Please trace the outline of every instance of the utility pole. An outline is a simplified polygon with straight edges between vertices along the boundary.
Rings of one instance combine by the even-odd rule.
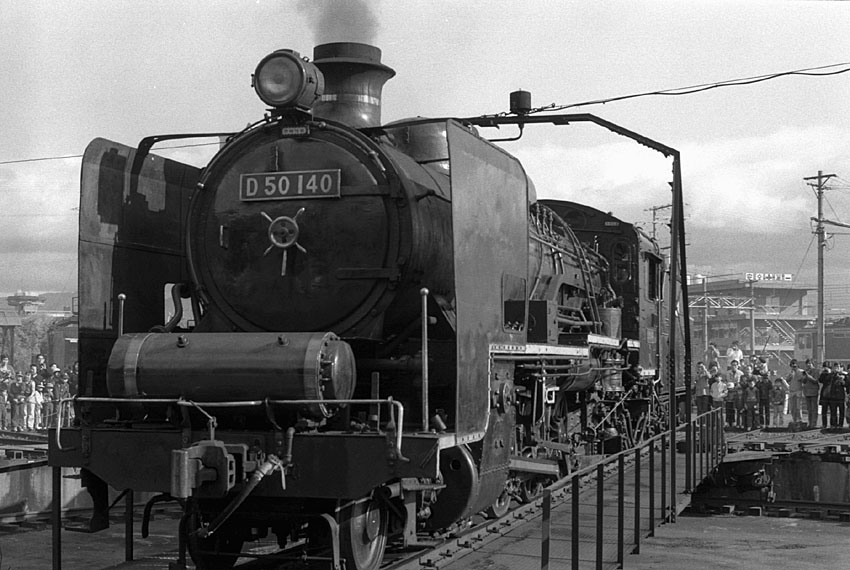
[[[815,232],[818,239],[817,283],[818,295],[817,336],[814,357],[816,363],[823,362],[825,355],[825,321],[824,298],[824,253],[826,242],[824,223],[830,223],[823,216],[823,195],[827,181],[836,174],[824,174],[819,170],[817,176],[803,178],[815,190],[817,198],[818,212],[817,218],[812,218],[817,224]]]
[[[656,206],[645,209],[644,211],[648,211],[652,212],[652,238],[656,240],[657,212],[665,209],[672,208],[672,204],[668,204],[660,206]]]

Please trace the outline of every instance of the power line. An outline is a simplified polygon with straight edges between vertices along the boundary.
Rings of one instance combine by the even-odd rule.
[[[552,104],[529,111],[529,113],[534,113],[548,111],[558,111],[577,107],[601,104],[648,96],[673,96],[693,94],[721,87],[748,85],[786,76],[798,75],[803,76],[829,76],[841,74],[850,71],[850,62],[839,63],[801,69],[728,80],[710,83],[638,93],[563,105]],[[0,165],[15,164],[40,161],[80,158],[84,155],[64,155],[0,161]],[[221,143],[215,142],[161,147],[160,150],[175,149],[215,145]],[[819,71],[843,66],[847,68],[834,71],[824,72]]]
[[[82,158],[84,155],[62,155],[60,156],[55,156],[41,157],[0,161],[0,165],[16,164],[43,161],[60,160],[78,158]],[[219,145],[221,142],[211,142],[207,143],[201,143],[181,145],[158,147],[157,151],[176,149],[190,148],[197,147]]]
[[[649,96],[675,96],[693,94],[721,87],[749,85],[781,77],[794,75],[809,76],[828,76],[842,74],[850,71],[850,61],[828,65],[781,72],[696,85],[638,93],[602,99],[591,100],[582,102],[563,105],[552,104],[532,110],[529,113],[534,113],[546,111],[559,111],[571,108],[601,104]],[[825,72],[819,71],[837,67],[846,67],[840,70]]]

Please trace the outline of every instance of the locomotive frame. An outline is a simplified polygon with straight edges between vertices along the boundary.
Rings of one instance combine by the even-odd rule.
[[[391,534],[409,545],[419,543],[418,531],[442,529],[485,509],[494,517],[506,511],[514,481],[526,498],[564,471],[562,455],[572,444],[559,433],[538,444],[557,453],[541,457],[517,445],[520,400],[527,397],[533,410],[550,410],[561,393],[583,396],[599,376],[619,373],[640,343],[606,332],[596,303],[604,294],[605,261],[580,245],[563,221],[535,205],[534,191],[518,159],[477,135],[473,127],[591,122],[673,158],[673,223],[670,274],[681,273],[682,298],[686,298],[681,176],[678,151],[592,115],[508,116],[406,121],[391,125],[338,120],[328,99],[307,110],[303,93],[292,108],[276,111],[230,139],[204,171],[148,153],[153,143],[189,135],[158,136],[143,140],[137,150],[96,138],[83,159],[80,217],[80,299],[81,384],[75,426],[56,430],[49,446],[50,465],[82,467],[96,508],[92,531],[106,524],[105,485],[157,493],[186,505],[180,539],[200,567],[231,566],[253,527],[273,531],[281,543],[295,534],[321,545],[330,542],[334,567],[377,569]],[[322,251],[302,230],[317,222],[313,212],[261,210],[268,228],[243,228],[234,214],[246,201],[210,203],[208,197],[240,173],[261,174],[284,170],[253,165],[279,160],[300,143],[344,148],[343,176],[358,176],[358,183],[341,182],[340,197],[377,200],[394,213],[385,227],[394,240],[384,256],[392,262],[381,266],[338,266],[337,279],[379,281],[344,319],[317,329],[276,327],[240,293],[263,294],[229,279],[243,261],[231,252],[259,235],[268,241],[249,260],[280,253],[272,283],[296,277],[300,253]],[[395,132],[435,128],[448,144],[443,174],[386,142]],[[556,267],[543,278],[576,294],[568,303],[557,303],[544,288],[540,298],[530,298],[530,254]],[[363,66],[385,79],[393,73],[360,46],[351,54],[320,58],[331,84],[338,67]],[[164,288],[174,284],[175,310],[189,296],[195,317],[204,316],[194,331],[181,331],[176,320],[162,324]],[[676,326],[669,327],[666,384],[672,394],[677,356]],[[670,323],[676,320],[678,286],[669,287]],[[329,172],[322,161],[302,158],[309,172]],[[685,342],[684,388],[689,391],[689,343]],[[264,154],[247,168],[243,163],[259,148]],[[307,314],[297,306],[285,314],[296,320]],[[411,248],[437,240],[437,250]],[[451,259],[429,257],[430,251],[445,251]],[[670,406],[670,424],[676,424],[676,406]],[[687,304],[682,307],[687,337]]]

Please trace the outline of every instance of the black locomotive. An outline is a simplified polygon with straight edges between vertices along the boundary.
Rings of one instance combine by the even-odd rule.
[[[99,509],[92,526],[103,525],[105,487],[158,493],[185,506],[180,536],[200,569],[232,566],[245,541],[274,532],[280,544],[304,539],[308,552],[331,544],[334,558],[357,570],[378,568],[388,540],[415,545],[425,531],[439,531],[480,512],[501,515],[513,497],[527,501],[546,482],[572,469],[581,453],[603,451],[601,443],[623,442],[624,431],[647,425],[657,369],[660,284],[664,269],[657,245],[640,232],[624,233],[603,247],[609,235],[576,222],[601,213],[572,203],[540,202],[518,159],[481,137],[467,121],[417,119],[380,124],[381,87],[395,72],[381,63],[377,47],[347,43],[316,46],[312,63],[285,49],[263,58],[253,77],[256,92],[270,107],[269,115],[240,133],[223,135],[221,149],[206,167],[199,169],[148,153],[152,144],[175,137],[146,138],[137,150],[98,138],[87,149],[83,164],[80,216],[80,387],[74,424],[51,439],[50,464],[79,467]],[[617,407],[620,400],[638,401],[630,426],[618,426],[599,406]],[[623,390],[623,371],[641,369],[628,388]]]

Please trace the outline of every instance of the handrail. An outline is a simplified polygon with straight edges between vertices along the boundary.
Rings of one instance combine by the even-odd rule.
[[[615,466],[617,479],[615,487],[608,487],[617,493],[617,562],[622,567],[626,543],[625,522],[626,464],[628,460],[634,473],[633,484],[628,487],[633,497],[634,535],[628,539],[633,547],[632,552],[639,553],[641,538],[652,535],[657,521],[675,522],[676,501],[667,502],[668,492],[672,495],[694,488],[698,470],[690,469],[691,480],[686,479],[683,485],[678,485],[675,472],[675,462],[669,459],[677,452],[677,441],[685,441],[686,462],[698,462],[700,478],[704,478],[720,462],[726,450],[720,413],[719,409],[704,413],[648,439],[636,446],[610,455],[601,461],[574,472],[544,489],[541,541],[541,570],[549,569],[549,541],[551,537],[551,523],[552,495],[558,491],[565,493],[571,488],[571,513],[564,515],[560,523],[570,526],[572,546],[570,567],[578,569],[580,550],[579,485],[582,479],[588,486],[596,485],[595,507],[585,506],[589,513],[595,509],[595,540],[596,568],[602,568],[603,562],[614,562],[614,560],[603,560],[604,553],[601,526],[604,513],[604,499],[606,494],[603,490],[606,468]],[[644,497],[648,499],[649,518],[644,525],[641,520],[641,507]],[[642,489],[642,476],[646,470],[649,479],[647,491]],[[642,467],[643,456],[648,456],[648,470]],[[661,455],[660,471],[657,467],[656,453]],[[656,505],[656,495],[661,497],[660,510]],[[660,487],[656,485],[656,470],[660,476]],[[684,432],[684,439],[676,439],[680,431]],[[588,527],[585,532],[594,532]]]
[[[397,408],[396,437],[396,448],[401,451],[403,437],[404,407],[402,403],[390,397],[385,399],[321,399],[287,400],[265,399],[260,400],[200,402],[181,398],[121,398],[105,397],[78,396],[70,398],[65,398],[58,401],[60,406],[72,401],[94,403],[131,404],[135,403],[148,404],[171,404],[190,407],[218,408],[263,406],[269,404],[288,406],[293,405],[315,405],[322,404],[326,405],[341,404],[385,404]],[[60,439],[61,425],[61,413],[60,419],[57,423],[56,432],[56,445],[59,450],[63,450]]]

